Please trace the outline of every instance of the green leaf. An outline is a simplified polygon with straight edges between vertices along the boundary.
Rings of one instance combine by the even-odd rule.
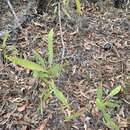
[[[46,102],[51,94],[52,92],[52,90],[48,89],[42,93],[41,97],[42,101]]]
[[[8,32],[5,32],[1,38],[3,40],[3,44],[6,44],[7,39],[8,41],[9,36],[10,36]]]
[[[28,60],[22,59],[15,57],[11,57],[5,56],[5,58],[17,65],[21,65],[20,66],[25,68],[28,69],[35,71],[38,71],[45,72],[47,71],[43,69],[43,67],[38,64],[35,63]]]
[[[58,77],[60,74],[63,68],[62,65],[58,64],[54,64],[48,71],[48,74],[52,77]]]
[[[98,109],[102,111],[103,110],[105,110],[105,105],[103,101],[97,98],[96,101],[96,105],[98,108]]]
[[[69,0],[63,0],[63,3],[65,7],[68,7],[69,3]]]
[[[75,0],[76,4],[76,10],[79,16],[81,13],[81,4],[80,0]]]
[[[6,42],[10,36],[9,33],[10,32],[1,32],[0,35],[0,39],[2,39],[2,43],[3,42],[1,46],[2,49],[5,49],[7,47]]]
[[[46,72],[34,71],[33,72],[33,76],[39,78],[43,79],[48,78],[49,78],[49,76]]]
[[[106,122],[108,122],[112,119],[111,118],[108,113],[104,110],[102,111],[103,115],[103,116]]]
[[[45,92],[44,91],[40,97],[40,103],[37,110],[39,112],[42,114],[43,114],[44,108],[43,101],[45,104],[51,94],[52,91],[49,89],[48,88]]]
[[[115,102],[110,101],[106,101],[105,104],[105,106],[113,108],[118,107],[119,107],[119,104]]]
[[[58,89],[55,85],[53,79],[51,83],[50,82],[50,86],[52,89],[54,94],[65,107],[69,108],[69,104],[66,98],[60,90],[58,90]]]
[[[105,124],[110,128],[114,130],[119,130],[119,128],[111,118],[107,112],[103,111],[103,116],[105,120]]]
[[[45,68],[45,62],[43,58],[41,56],[37,51],[33,49],[32,52],[37,62],[37,63]]]
[[[102,100],[103,90],[101,85],[100,87],[98,87],[96,92],[97,94],[97,98],[100,100]]]
[[[109,121],[109,124],[106,124],[108,127],[114,130],[120,130],[118,125],[113,121]]]
[[[62,8],[63,11],[68,18],[71,19],[71,17],[68,11],[69,5],[70,0],[63,0],[64,8]]]
[[[41,114],[42,115],[44,111],[43,104],[42,100],[40,98],[40,104],[38,105],[37,112]]]
[[[119,130],[119,126],[113,121],[111,121],[111,128],[113,129],[114,127],[115,130]]]
[[[76,113],[74,114],[69,115],[71,116],[66,116],[65,119],[65,121],[70,121],[80,117],[80,113]]]
[[[108,97],[112,97],[119,93],[120,92],[122,87],[119,85],[119,86],[113,89],[108,96]]]
[[[63,7],[63,11],[68,18],[71,19],[71,17],[66,8],[64,9]]]
[[[54,33],[52,28],[49,32],[48,37],[48,60],[49,66],[51,66],[53,62],[53,37]]]

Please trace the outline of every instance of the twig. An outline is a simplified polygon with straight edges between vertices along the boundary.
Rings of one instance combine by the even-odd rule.
[[[18,26],[22,31],[22,26],[20,25],[19,20],[14,10],[12,4],[11,6],[10,0],[6,0],[6,1],[8,5],[11,10],[11,11],[15,18]]]
[[[60,5],[60,1],[58,4],[58,10],[59,22],[60,30],[60,34],[62,46],[62,60],[64,58],[65,50],[65,46],[63,36],[63,34],[61,22],[61,16]]]

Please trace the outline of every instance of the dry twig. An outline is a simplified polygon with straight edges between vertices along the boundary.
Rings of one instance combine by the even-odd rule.
[[[19,20],[17,16],[11,3],[10,4],[10,0],[6,0],[6,1],[8,5],[11,10],[12,14],[13,14],[17,24],[20,29],[22,30],[22,26],[20,24]]]
[[[61,38],[62,46],[62,60],[64,58],[65,48],[65,46],[63,36],[62,26],[61,21],[61,13],[60,8],[61,10],[60,3],[59,1],[58,6],[58,10],[59,20],[60,32],[61,36],[60,34]]]

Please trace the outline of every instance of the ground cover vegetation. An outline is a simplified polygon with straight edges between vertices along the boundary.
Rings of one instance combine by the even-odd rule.
[[[129,0],[106,0],[102,1],[90,0],[67,0],[57,1],[53,0],[47,1],[37,0],[39,1],[32,0],[31,2],[27,0],[23,1],[12,1],[7,0],[3,1],[0,1],[1,20],[0,21],[0,67],[0,85],[0,129],[4,130],[5,129],[44,130],[110,130],[130,130],[130,117],[129,102],[130,98],[129,93],[130,86],[129,82],[130,78],[129,72],[130,64],[130,14],[130,5]]]

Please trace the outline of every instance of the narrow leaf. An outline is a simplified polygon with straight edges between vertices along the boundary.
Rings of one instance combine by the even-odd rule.
[[[41,97],[42,101],[46,102],[51,94],[53,92],[49,89],[48,89],[42,93]]]
[[[44,79],[45,78],[49,78],[49,76],[46,72],[34,71],[33,70],[33,75],[34,77]]]
[[[76,113],[74,114],[69,115],[71,116],[66,116],[65,119],[65,121],[70,121],[80,117],[80,113]]]
[[[110,123],[111,128],[115,130],[119,130],[119,126],[112,120]]]
[[[37,51],[33,49],[32,52],[37,62],[37,63],[45,68],[45,62],[43,58],[41,56]]]
[[[50,66],[52,65],[53,61],[53,37],[54,33],[52,28],[48,35],[48,62]]]
[[[53,80],[50,84],[50,86],[52,89],[54,93],[54,94],[60,101],[65,107],[69,108],[69,104],[66,98],[60,90],[58,90],[58,89],[55,85]]]
[[[114,130],[119,130],[119,128],[111,118],[107,112],[103,111],[103,116],[105,120],[105,124],[110,128]]]
[[[105,120],[105,122],[109,122],[111,119],[111,118],[108,113],[104,110],[103,111],[102,110],[103,116]]]
[[[6,56],[5,58],[17,65],[21,65],[20,66],[25,68],[28,69],[35,71],[40,71],[45,72],[47,71],[43,69],[43,67],[38,64],[35,63],[28,60],[22,59],[15,57],[10,57]]]
[[[51,93],[51,90],[49,89],[45,91],[45,93],[44,91],[40,97],[40,103],[38,107],[37,111],[41,113],[39,114],[43,114],[44,108],[44,106],[43,101],[45,104],[48,99]]]
[[[81,4],[80,0],[75,0],[76,4],[76,10],[78,15],[82,14],[81,13]]]
[[[63,11],[68,18],[71,19],[71,17],[67,9],[68,8],[63,8]]]
[[[97,98],[96,101],[96,105],[98,108],[98,109],[102,111],[103,110],[105,110],[105,106],[103,101]]]
[[[10,36],[9,33],[10,32],[0,32],[0,38],[3,42],[3,44],[1,46],[2,49],[5,49],[7,45],[6,46],[6,42]]]
[[[40,102],[38,106],[37,111],[39,113],[42,115],[44,111],[43,105],[43,101],[40,97]]]
[[[68,7],[69,3],[69,0],[63,0],[63,2],[64,6]]]
[[[9,36],[10,36],[8,32],[5,32],[1,38],[3,41],[4,46],[5,45],[7,40],[8,40]]]
[[[48,74],[52,77],[58,77],[60,74],[63,68],[62,65],[58,64],[54,64],[48,71]]]
[[[119,86],[113,89],[108,96],[108,97],[112,97],[119,93],[121,90],[121,86],[119,84]]]
[[[113,108],[118,107],[119,107],[119,104],[114,102],[106,101],[105,104],[105,106]]]
[[[98,87],[96,92],[97,94],[97,98],[100,100],[102,100],[102,96],[103,92],[102,86]]]

